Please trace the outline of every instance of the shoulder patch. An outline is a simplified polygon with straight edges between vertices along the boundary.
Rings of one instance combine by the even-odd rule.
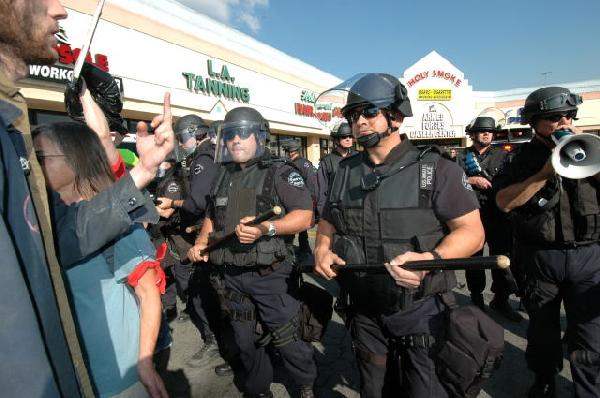
[[[199,163],[194,165],[193,174],[196,175],[200,174],[204,169],[204,165],[203,167],[202,164]]]
[[[172,182],[167,186],[167,190],[170,194],[171,193],[179,192],[180,189],[178,183],[176,182]]]
[[[301,188],[305,186],[304,180],[300,174],[296,171],[293,171],[288,174],[287,180],[289,185],[296,187]]]

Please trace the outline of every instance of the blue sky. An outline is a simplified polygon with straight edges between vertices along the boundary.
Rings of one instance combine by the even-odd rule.
[[[600,0],[520,0],[493,1],[489,0],[430,0],[426,1],[390,0],[345,1],[341,0],[178,0],[189,6],[207,14],[276,48],[341,78],[349,77],[357,72],[387,72],[398,76],[408,67],[433,50],[447,58],[465,73],[466,77],[476,90],[497,90],[600,78]]]

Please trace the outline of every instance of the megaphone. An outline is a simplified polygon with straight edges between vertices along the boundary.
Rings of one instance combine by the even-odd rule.
[[[556,144],[551,157],[552,164],[556,172],[563,177],[574,179],[581,179],[593,176],[600,172],[600,137],[589,133],[574,134],[568,130],[558,130],[552,134],[552,139]]]

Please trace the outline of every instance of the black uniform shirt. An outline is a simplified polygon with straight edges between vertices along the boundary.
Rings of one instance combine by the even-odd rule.
[[[313,204],[310,192],[303,178],[296,169],[288,165],[283,165],[278,167],[275,173],[274,178],[275,191],[280,201],[287,213],[296,210],[313,210]],[[208,207],[207,215],[214,220],[214,203],[210,203]],[[238,165],[236,171],[241,171]],[[257,167],[257,165],[252,165],[251,167]]]
[[[433,209],[436,215],[441,222],[445,222],[462,216],[470,212],[479,208],[479,204],[472,187],[468,184],[466,175],[462,169],[455,163],[444,158],[440,157],[436,167],[432,190],[432,201]],[[376,169],[380,169],[394,162],[398,161],[410,150],[415,149],[411,142],[405,139],[399,145],[392,149],[383,163],[376,165],[372,163],[366,151],[356,155],[362,157],[364,174],[368,174]],[[329,209],[329,201],[327,201],[323,213],[323,218],[333,224]],[[368,195],[367,198],[376,199],[376,195]],[[376,206],[370,206],[370,208],[376,208]]]
[[[318,192],[317,171],[311,162],[305,158],[299,157],[295,160],[291,162],[299,169],[302,176],[303,177],[311,195],[316,200]]]
[[[203,217],[207,204],[207,199],[210,192],[210,188],[217,174],[219,167],[214,161],[214,146],[207,141],[198,147],[190,164],[189,178],[189,193],[185,199],[182,208],[187,212],[198,217]]]

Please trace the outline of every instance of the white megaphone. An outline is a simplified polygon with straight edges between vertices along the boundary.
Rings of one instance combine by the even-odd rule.
[[[551,136],[556,145],[551,156],[551,162],[556,172],[561,176],[573,179],[579,179],[593,176],[600,172],[600,137],[589,133],[574,134],[568,130],[559,130],[554,132]]]

